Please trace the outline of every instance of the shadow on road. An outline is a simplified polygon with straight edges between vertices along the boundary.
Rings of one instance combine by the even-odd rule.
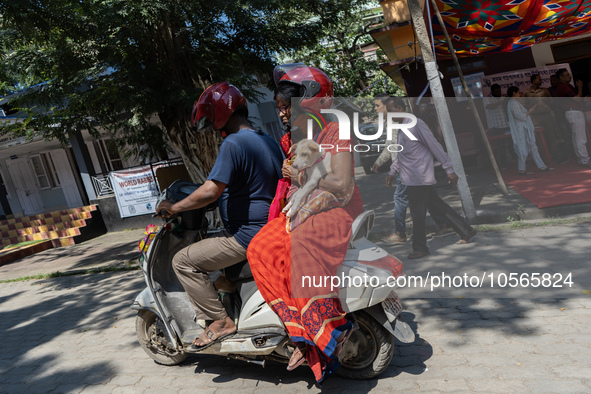
[[[116,327],[118,319],[131,312],[128,308],[133,297],[142,287],[142,281],[130,282],[128,277],[110,274],[97,274],[73,277],[64,277],[32,282],[31,286],[36,288],[34,302],[22,307],[9,305],[18,294],[0,297],[2,308],[0,312],[0,336],[3,342],[0,357],[0,382],[3,392],[47,392],[59,386],[61,392],[79,390],[88,385],[107,382],[118,372],[108,363],[101,360],[92,361],[100,355],[101,344],[97,343],[98,333]],[[53,350],[59,342],[61,346],[59,351],[46,349],[44,345],[51,341]],[[119,349],[124,352],[129,349]]]

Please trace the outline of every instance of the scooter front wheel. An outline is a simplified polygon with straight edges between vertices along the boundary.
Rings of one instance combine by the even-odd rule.
[[[180,352],[173,348],[162,331],[163,324],[159,317],[154,313],[147,310],[140,310],[136,318],[136,333],[141,346],[146,353],[159,364],[170,366],[179,364],[187,358],[188,354]]]
[[[354,313],[359,328],[352,333],[345,346],[341,355],[341,366],[337,369],[336,374],[342,377],[350,379],[371,379],[379,375],[388,367],[393,357],[394,349],[394,341],[392,335],[370,315],[362,311],[358,311]]]

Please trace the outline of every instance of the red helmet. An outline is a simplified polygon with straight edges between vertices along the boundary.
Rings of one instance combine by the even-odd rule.
[[[241,108],[247,110],[247,103],[245,98],[239,90],[239,89],[227,82],[219,82],[208,87],[201,95],[199,99],[195,102],[192,113],[192,125],[198,125],[197,129],[200,130],[207,126],[206,121],[209,121],[214,129],[221,130],[225,127],[231,115],[237,110]]]
[[[300,103],[302,107],[311,109],[317,111],[330,108],[332,105],[334,94],[333,83],[326,73],[319,69],[314,67],[309,67],[301,63],[276,66],[274,72],[274,77],[276,85],[287,83],[295,84],[303,88],[302,98]]]

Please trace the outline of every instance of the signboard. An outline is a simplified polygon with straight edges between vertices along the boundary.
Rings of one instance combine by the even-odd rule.
[[[467,86],[472,98],[482,98],[483,96],[481,78],[486,77],[482,71],[477,73],[464,76]],[[459,102],[467,100],[461,81],[459,77],[450,78],[456,99]]]
[[[503,96],[506,96],[507,89],[512,86],[516,86],[522,92],[529,88],[531,85],[530,79],[532,74],[540,74],[542,81],[542,87],[546,88],[550,88],[550,76],[554,74],[561,68],[565,68],[572,74],[569,64],[556,64],[541,67],[525,69],[502,73],[488,75],[480,77],[482,84],[482,89],[484,97],[487,97],[490,93],[490,87],[494,84],[500,85]]]
[[[155,213],[155,206],[159,193],[150,165],[133,169],[110,172],[110,178],[111,184],[116,198],[120,213],[121,218]]]
[[[24,144],[35,141],[41,140],[43,137],[39,135],[35,135],[31,137],[16,135],[11,132],[0,135],[0,149],[6,149],[10,147]]]

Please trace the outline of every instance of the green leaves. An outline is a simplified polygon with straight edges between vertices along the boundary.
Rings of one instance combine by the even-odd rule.
[[[292,54],[324,69],[335,79],[338,94],[353,94],[380,72],[376,62],[367,62],[360,54],[357,46],[370,38],[360,33],[359,10],[367,8],[367,1],[335,0],[305,0],[296,2],[284,0],[35,0],[13,0],[0,4],[0,88],[3,93],[44,82],[42,86],[28,90],[14,99],[14,105],[27,111],[29,115],[25,122],[11,126],[16,129],[40,130],[49,138],[57,138],[65,143],[71,134],[86,129],[94,135],[109,134],[133,154],[149,156],[162,149],[168,137],[191,166],[202,167],[191,173],[203,174],[209,170],[218,140],[216,134],[196,137],[189,128],[192,105],[206,86],[214,82],[228,80],[240,88],[251,101],[261,96],[255,89],[261,85],[254,76],[271,74],[278,53]]]

